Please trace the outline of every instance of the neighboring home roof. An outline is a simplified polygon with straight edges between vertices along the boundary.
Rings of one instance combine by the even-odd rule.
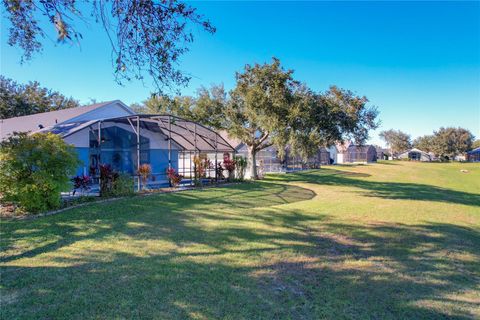
[[[399,154],[399,157],[408,156],[409,153],[414,152],[419,153],[431,159],[432,159],[433,155],[431,154],[416,148],[412,148]]]
[[[236,138],[230,136],[226,130],[219,130],[218,133],[223,139],[236,149],[243,143],[240,139]]]
[[[415,148],[411,148],[413,149],[410,149],[406,151],[402,152],[404,153],[409,152],[416,152],[428,154],[428,153],[422,150]]]
[[[343,153],[347,150],[351,143],[350,141],[345,141],[337,143],[336,144],[335,146],[338,152],[339,153]]]
[[[41,129],[41,127],[45,128],[54,126],[58,124],[63,123],[104,107],[108,107],[111,105],[118,105],[125,109],[125,113],[134,114],[135,113],[119,100],[115,100],[113,101],[103,102],[90,105],[42,113],[0,120],[0,140],[4,139],[13,132],[20,132],[37,131]]]
[[[479,147],[477,148],[476,148],[468,152],[467,153],[467,154],[480,153],[480,147]]]
[[[347,149],[347,152],[367,152],[371,149],[375,150],[376,151],[375,147],[371,145],[358,145],[350,144]]]

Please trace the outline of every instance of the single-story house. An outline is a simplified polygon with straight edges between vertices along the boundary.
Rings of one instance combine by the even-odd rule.
[[[76,175],[88,175],[95,178],[99,176],[99,168],[101,164],[109,164],[114,170],[136,176],[138,167],[142,164],[150,164],[152,171],[151,179],[148,183],[153,187],[168,185],[166,170],[170,167],[187,177],[192,177],[192,161],[193,157],[200,154],[210,155],[216,161],[219,153],[219,161],[223,159],[223,153],[234,153],[233,147],[214,131],[197,123],[169,115],[144,115],[136,114],[127,106],[118,100],[98,104],[0,120],[0,138],[4,139],[15,131],[42,132],[51,132],[59,135],[68,143],[73,145],[82,163],[77,169]],[[207,175],[214,176],[215,172],[214,165]],[[189,166],[184,165],[187,158]]]
[[[430,161],[434,160],[432,154],[428,153],[416,148],[412,148],[412,149],[406,151],[398,155],[398,159],[408,159],[414,161],[430,162]]]
[[[344,153],[343,158],[343,162],[346,163],[365,162],[363,163],[377,162],[377,152],[376,148],[372,145],[358,145],[350,144]]]
[[[480,162],[480,147],[478,148],[476,148],[468,152],[467,153],[467,159],[465,160],[472,162]]]

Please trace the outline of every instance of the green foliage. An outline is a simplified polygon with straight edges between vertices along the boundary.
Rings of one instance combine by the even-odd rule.
[[[417,138],[413,141],[413,146],[416,148],[421,150],[425,152],[431,152],[433,147],[434,141],[434,136],[432,135],[425,135]]]
[[[169,113],[191,120],[196,121],[213,128],[226,130],[230,136],[243,142],[248,146],[251,176],[256,178],[256,153],[274,144],[282,157],[287,144],[292,153],[306,159],[316,153],[319,145],[326,145],[349,138],[355,139],[357,143],[363,143],[368,137],[368,131],[377,127],[376,118],[378,114],[376,108],[366,106],[369,100],[365,97],[356,96],[353,92],[333,86],[325,93],[316,93],[293,78],[293,71],[283,69],[278,59],[274,58],[271,63],[250,65],[246,65],[243,71],[236,74],[236,87],[227,94],[222,86],[214,86],[209,90],[200,88],[196,97],[180,97],[170,98],[163,96],[155,96],[144,102],[142,107],[134,106],[146,113]]]
[[[38,113],[70,108],[79,106],[79,102],[72,98],[68,98],[57,92],[40,86],[39,82],[30,82],[27,84],[20,84],[10,79],[0,76],[0,119],[22,116]]]
[[[51,133],[39,133],[31,135],[24,133],[16,133],[0,143],[0,192],[3,201],[14,202],[27,211],[33,213],[58,208],[61,202],[60,193],[69,189],[70,185],[69,177],[80,163],[73,148],[65,143],[59,136]]]
[[[445,128],[441,127],[438,131],[434,132],[434,137],[433,141],[432,150],[436,155],[443,159],[453,159],[454,156],[464,153],[471,149],[474,137],[472,133],[468,130],[463,128],[457,127],[459,128],[449,127]]]
[[[244,180],[246,168],[247,168],[248,163],[247,159],[241,156],[235,156],[234,159],[236,163],[236,169],[235,167],[236,173],[236,178],[240,180],[240,181]]]
[[[382,162],[369,166],[340,166],[298,173],[267,175],[266,180],[207,189],[129,198],[105,203],[95,203],[55,215],[32,220],[0,220],[1,240],[1,319],[42,319],[69,320],[75,317],[85,319],[243,319],[415,319],[427,320],[444,319],[468,320],[480,319],[479,297],[480,225],[480,169],[477,163],[432,164],[415,162]]]
[[[415,139],[413,145],[420,150],[427,152],[432,152],[443,161],[454,158],[457,155],[462,154],[474,148],[474,136],[469,130],[458,127],[459,128],[450,127],[444,128],[442,127],[431,135],[422,136]]]
[[[100,197],[116,197],[121,196],[130,195],[134,193],[134,181],[130,175],[116,172],[109,164],[101,164],[100,167]]]
[[[399,130],[390,129],[380,132],[379,136],[386,142],[389,147],[391,151],[392,155],[396,155],[411,148],[412,144],[410,135]]]
[[[138,112],[146,114],[172,114],[187,119],[198,122],[210,127],[219,129],[224,126],[223,108],[226,102],[226,95],[223,86],[214,86],[209,89],[202,87],[198,89],[196,97],[186,96],[178,96],[171,98],[165,95],[153,95],[141,104],[133,104],[132,107]]]
[[[471,150],[472,149],[480,148],[480,139],[475,140],[472,144]]]
[[[111,191],[110,196],[116,197],[133,195],[134,193],[134,181],[130,175],[121,173],[116,178],[113,182],[113,187]]]
[[[133,1],[129,0],[101,1],[56,0],[40,1],[8,0],[3,2],[5,18],[9,20],[11,26],[8,30],[8,45],[19,47],[23,52],[22,61],[31,59],[32,55],[42,50],[42,39],[47,37],[46,30],[54,28],[59,43],[80,43],[83,38],[77,23],[87,22],[86,17],[91,16],[108,35],[112,49],[112,62],[117,82],[121,83],[133,79],[142,79],[148,74],[159,90],[165,86],[185,85],[190,78],[177,68],[177,64],[181,55],[188,51],[188,44],[193,42],[193,34],[189,27],[196,26],[210,33],[215,33],[215,28],[191,6],[181,1],[157,1],[151,0]]]

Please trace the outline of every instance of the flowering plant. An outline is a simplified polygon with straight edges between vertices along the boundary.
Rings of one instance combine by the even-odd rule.
[[[236,162],[235,160],[230,158],[230,154],[225,152],[224,157],[223,165],[226,170],[227,170],[229,174],[228,175],[229,179],[231,179],[234,177],[234,173],[236,166]]]
[[[179,175],[175,170],[174,168],[167,168],[167,176],[169,179],[172,186],[172,187],[176,187],[179,185],[183,178],[183,176]]]
[[[73,194],[74,196],[78,188],[79,191],[80,189],[80,192],[84,192],[89,190],[90,189],[91,179],[89,176],[85,175],[80,175],[73,178],[72,179],[74,189]]]
[[[143,184],[146,185],[148,178],[150,175],[152,170],[150,165],[148,164],[141,164],[138,169],[137,171],[138,173],[141,178]]]

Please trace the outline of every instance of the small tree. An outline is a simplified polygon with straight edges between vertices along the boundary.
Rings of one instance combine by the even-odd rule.
[[[382,131],[379,135],[386,143],[390,149],[390,153],[394,156],[398,155],[398,153],[402,152],[411,148],[411,139],[410,135],[399,130],[389,129],[391,130]]]
[[[80,163],[73,147],[67,144],[57,135],[50,133],[38,133],[30,135],[26,133],[15,133],[0,144],[0,194],[3,201],[12,201],[29,212],[39,212],[59,207],[61,201],[60,192],[69,190],[70,184],[70,177]]]
[[[152,170],[150,164],[143,164],[138,168],[137,173],[141,180],[142,189],[146,187],[147,186],[148,178],[150,177]]]
[[[229,153],[225,153],[223,159],[223,163],[224,167],[228,172],[228,180],[230,180],[230,181],[234,179],[236,163],[235,159],[231,159]]]
[[[166,173],[167,171],[167,176],[169,179],[169,180],[171,187],[175,187],[174,188],[179,186],[183,178],[183,176],[182,176],[176,172],[174,168],[167,168]]]

